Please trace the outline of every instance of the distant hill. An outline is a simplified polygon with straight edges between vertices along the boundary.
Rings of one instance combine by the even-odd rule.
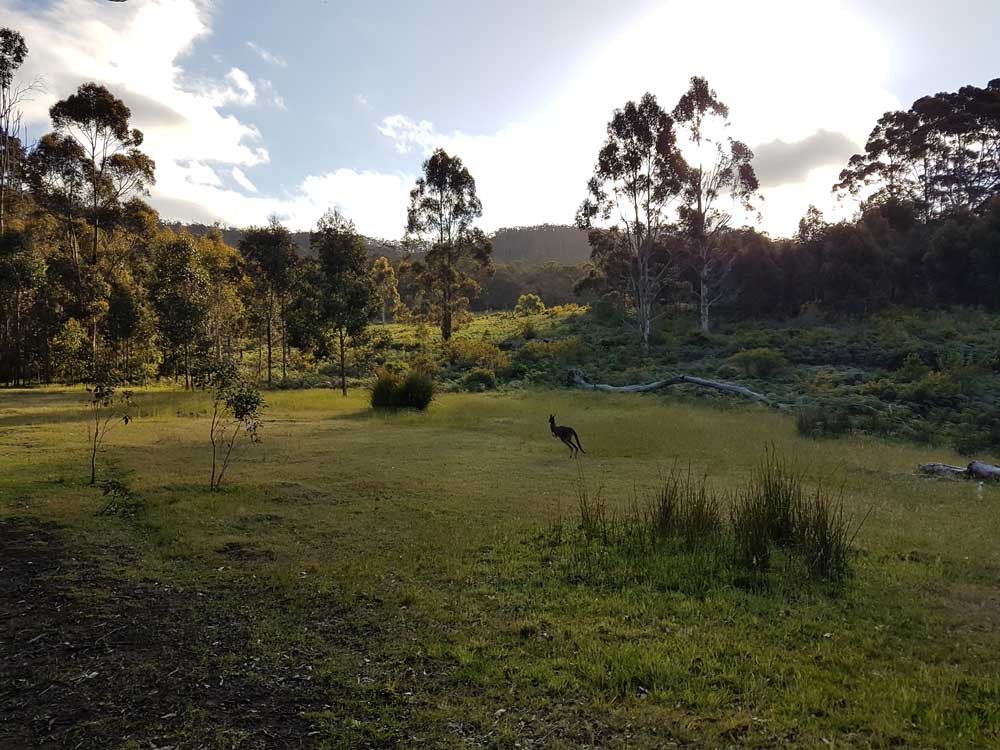
[[[498,264],[522,263],[532,265],[550,262],[573,265],[587,262],[591,256],[586,232],[570,226],[558,225],[540,225],[529,227],[502,228],[492,235],[494,262]],[[216,228],[221,232],[226,243],[234,247],[238,246],[243,234],[241,229],[230,227],[218,227],[202,224],[185,224],[178,222],[171,222],[164,225],[175,231],[184,229],[196,236],[202,236]],[[366,237],[369,253],[374,256],[384,255],[394,260],[401,258],[406,252],[400,242]],[[293,240],[303,256],[311,256],[308,231],[292,232]]]
[[[493,236],[493,258],[496,263],[517,263],[538,264],[548,262],[556,262],[564,264],[580,264],[590,260],[590,250],[586,232],[570,226],[545,224],[537,226],[505,228],[498,230]]]

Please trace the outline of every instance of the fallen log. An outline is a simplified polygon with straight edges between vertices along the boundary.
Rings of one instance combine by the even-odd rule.
[[[639,393],[652,391],[676,385],[688,384],[717,390],[745,397],[778,409],[789,409],[787,405],[774,402],[766,396],[739,385],[692,376],[680,375],[646,384],[640,384],[621,386],[615,386],[604,384],[594,384],[589,382],[581,370],[573,368],[569,370],[569,383],[576,387],[589,390],[620,393]]]
[[[970,479],[984,481],[1000,481],[1000,467],[980,461],[973,461],[965,467],[955,466],[939,463],[933,463],[923,464],[918,467],[919,472],[923,474],[953,479]]]

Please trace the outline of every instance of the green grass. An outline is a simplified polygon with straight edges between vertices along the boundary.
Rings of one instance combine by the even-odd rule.
[[[425,414],[374,415],[362,390],[345,399],[330,391],[270,391],[262,441],[233,464],[222,492],[210,493],[206,395],[157,389],[137,393],[138,419],[109,433],[99,470],[126,483],[144,504],[132,519],[95,515],[108,501],[88,485],[83,390],[0,391],[0,515],[57,521],[79,555],[119,546],[135,552],[127,560],[100,557],[107,574],[213,591],[248,613],[250,636],[232,666],[297,650],[309,653],[313,673],[369,707],[361,713],[342,701],[312,717],[317,747],[424,745],[434,747],[662,747],[669,741],[748,747],[958,747],[978,748],[1000,744],[1000,489],[919,479],[912,470],[922,460],[962,461],[955,454],[868,439],[808,440],[797,437],[793,418],[754,407],[723,410],[644,397],[533,390],[481,395],[443,394]],[[588,581],[572,574],[577,495],[582,483],[620,510],[656,487],[674,466],[689,469],[723,490],[746,480],[770,443],[811,483],[843,489],[845,510],[859,518],[874,507],[856,542],[855,573],[842,588],[789,580],[759,592],[712,582],[697,591],[614,575]],[[359,648],[319,637],[306,619],[307,603],[332,591],[343,605],[330,627],[365,634]],[[575,463],[548,433],[548,413],[576,429],[588,454]],[[677,579],[704,568],[678,554],[659,562]],[[284,604],[272,609],[245,597],[254,590],[273,592]],[[222,552],[234,546],[256,552],[237,559]]]

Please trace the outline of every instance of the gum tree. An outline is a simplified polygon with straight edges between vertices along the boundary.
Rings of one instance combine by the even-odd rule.
[[[635,308],[641,344],[647,349],[653,323],[662,313],[659,303],[669,284],[673,269],[666,243],[671,227],[669,210],[683,188],[687,170],[685,162],[677,148],[673,119],[662,109],[653,95],[647,92],[638,103],[630,101],[614,112],[607,126],[607,138],[599,153],[593,176],[588,184],[588,196],[577,213],[577,226],[589,230],[595,263],[608,275],[610,284],[624,289]]]
[[[424,314],[440,325],[442,339],[448,341],[458,323],[467,313],[471,299],[477,297],[481,290],[480,284],[492,271],[492,246],[481,230],[473,228],[473,222],[482,215],[482,205],[476,193],[475,180],[460,159],[438,149],[423,163],[423,173],[410,194],[406,231],[409,237],[431,245],[425,256],[410,266],[418,288],[418,304]]]

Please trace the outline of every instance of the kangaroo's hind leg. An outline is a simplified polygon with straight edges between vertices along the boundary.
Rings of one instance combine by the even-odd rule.
[[[572,442],[572,441],[566,438],[561,438],[562,442],[570,449],[569,457],[571,458],[575,457],[575,447]]]

